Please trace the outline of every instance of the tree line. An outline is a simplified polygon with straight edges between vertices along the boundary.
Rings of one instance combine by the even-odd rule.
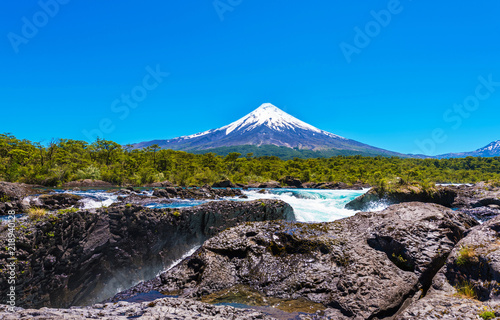
[[[487,158],[473,157],[449,159],[420,159],[391,157],[341,156],[321,158],[283,160],[275,156],[267,156],[255,157],[251,152],[244,155],[234,152],[221,156],[214,153],[196,154],[180,151],[162,149],[155,145],[141,149],[133,149],[131,145],[124,146],[112,141],[98,139],[92,143],[78,140],[64,139],[55,140],[45,145],[27,140],[21,140],[10,134],[0,134],[0,180],[50,186],[59,186],[66,182],[83,179],[98,179],[119,185],[143,185],[167,180],[182,186],[210,184],[226,179],[239,183],[261,183],[273,180],[278,181],[284,177],[289,176],[299,179],[303,182],[344,182],[350,184],[358,182],[379,185],[395,180],[428,183],[471,183],[481,181],[500,181],[500,157]]]

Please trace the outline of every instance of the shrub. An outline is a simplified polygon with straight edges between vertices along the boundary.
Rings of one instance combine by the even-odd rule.
[[[180,217],[180,215],[181,215],[179,211],[174,211],[173,214],[175,217]]]
[[[472,263],[476,258],[476,254],[474,248],[473,248],[469,246],[462,246],[459,251],[457,256],[456,263],[459,266],[464,266]]]
[[[42,208],[33,207],[28,210],[28,216],[31,220],[35,220],[40,219],[46,216],[48,212],[47,210]]]
[[[94,166],[95,165],[91,165],[83,169],[77,170],[76,175],[77,179],[91,179],[95,180],[101,178],[101,174],[100,169]]]
[[[454,286],[457,291],[457,295],[463,298],[472,299],[476,299],[477,295],[475,291],[474,286],[470,281],[465,280]]]
[[[61,214],[61,215],[69,213],[74,213],[79,211],[79,209],[77,208],[68,208],[66,209],[62,209],[58,210],[57,214]]]
[[[494,312],[489,311],[485,311],[479,314],[479,315],[482,319],[487,320],[494,319],[496,317]]]

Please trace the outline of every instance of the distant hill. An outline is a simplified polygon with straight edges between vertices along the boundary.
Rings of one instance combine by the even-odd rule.
[[[290,160],[296,158],[308,159],[309,158],[328,158],[338,156],[352,156],[356,155],[369,156],[379,156],[382,154],[376,153],[362,152],[358,151],[340,150],[331,149],[329,150],[318,150],[318,151],[303,149],[293,148],[271,145],[256,146],[250,145],[242,145],[244,146],[222,147],[203,150],[190,151],[191,153],[198,154],[203,154],[211,152],[220,155],[225,156],[232,152],[237,152],[245,156],[251,152],[253,157],[274,156],[278,157],[283,160]]]
[[[191,135],[168,140],[156,140],[134,144],[133,148],[144,148],[155,144],[163,148],[201,153],[212,152],[220,154],[232,152],[249,153],[235,150],[253,150],[253,154],[276,155],[283,154],[283,157],[318,157],[318,155],[330,156],[339,155],[375,155],[406,157],[406,155],[378,148],[319,129],[296,118],[281,110],[272,104],[266,103],[244,117],[230,124],[223,127]],[[249,148],[248,146],[261,147],[259,148]]]

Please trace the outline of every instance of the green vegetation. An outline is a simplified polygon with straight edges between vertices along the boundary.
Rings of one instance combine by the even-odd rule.
[[[473,248],[469,246],[462,246],[459,251],[457,256],[456,263],[459,266],[465,266],[471,264],[477,257],[474,248]]]
[[[47,210],[42,208],[33,207],[28,210],[28,217],[32,220],[37,220],[43,218],[47,215],[48,211]]]
[[[74,213],[79,211],[79,209],[77,208],[68,208],[66,209],[61,209],[57,211],[57,214],[61,214],[61,215],[69,213]]]
[[[477,295],[473,285],[470,281],[464,280],[456,285],[455,288],[457,291],[456,295],[462,298],[471,299],[476,299]]]
[[[480,312],[479,317],[480,317],[485,320],[490,320],[496,318],[496,316],[494,312],[490,311],[485,311],[481,313]]]
[[[456,183],[486,181],[499,184],[500,178],[500,157],[493,158],[433,159],[416,159],[378,156],[370,157],[355,155],[338,155],[330,158],[290,159],[285,154],[281,159],[276,156],[265,156],[257,157],[251,152],[245,155],[233,152],[221,156],[214,153],[196,154],[178,151],[160,149],[156,145],[139,150],[134,150],[129,146],[121,146],[115,142],[99,139],[90,144],[84,141],[62,139],[50,142],[47,146],[25,140],[20,140],[10,134],[0,134],[0,180],[51,186],[59,186],[66,182],[82,179],[99,179],[118,185],[127,184],[140,185],[167,180],[182,186],[209,184],[228,178],[235,183],[261,183],[273,180],[277,181],[286,176],[291,176],[306,182],[344,182],[349,184],[361,182],[384,187],[402,181],[406,184],[417,182],[422,186],[430,186],[434,183]],[[298,150],[276,147],[279,152],[294,152]]]
[[[180,217],[181,213],[178,211],[174,211],[173,214],[175,217]]]

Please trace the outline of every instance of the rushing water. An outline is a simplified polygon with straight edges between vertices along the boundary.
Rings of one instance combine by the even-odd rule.
[[[284,189],[266,189],[265,193],[261,193],[261,191],[256,189],[243,191],[248,198],[247,199],[233,198],[227,198],[224,200],[241,201],[248,201],[260,199],[273,199],[282,200],[291,205],[294,210],[297,220],[303,222],[324,222],[336,220],[354,215],[357,211],[349,210],[344,208],[346,204],[362,194],[366,193],[369,189],[359,190],[330,190],[308,189]],[[128,195],[119,195],[115,193],[104,190],[67,191],[59,190],[55,192],[67,192],[85,197],[80,202],[79,207],[86,209],[105,207],[117,202],[119,196],[125,197]],[[169,203],[157,203],[153,201],[146,204],[147,207],[154,208],[178,208],[195,206],[209,201],[207,200],[183,200],[179,199]],[[369,211],[378,211],[388,207],[382,203],[377,203]],[[151,196],[153,191],[147,190],[143,190],[142,195],[147,196]]]

